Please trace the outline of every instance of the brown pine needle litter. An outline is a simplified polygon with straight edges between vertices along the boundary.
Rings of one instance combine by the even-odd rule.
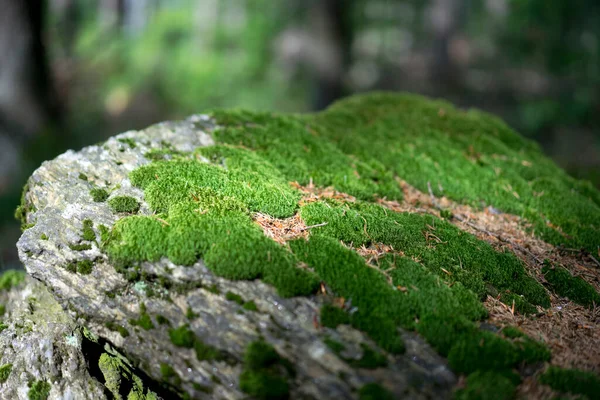
[[[555,247],[535,237],[528,229],[530,225],[521,217],[504,213],[491,207],[479,210],[467,205],[457,203],[445,197],[435,197],[429,183],[429,194],[422,192],[403,181],[399,181],[405,199],[401,202],[378,199],[380,205],[394,212],[426,213],[441,217],[445,215],[450,223],[490,244],[499,251],[509,250],[522,260],[531,276],[547,288],[548,284],[542,273],[543,260],[548,259],[553,263],[565,267],[573,276],[579,276],[600,292],[600,264],[593,255],[580,250]],[[525,334],[548,345],[552,352],[551,364],[565,368],[577,368],[587,370],[597,370],[600,365],[600,305],[590,308],[583,307],[550,291],[551,307],[547,309],[538,308],[538,314],[525,316],[515,311],[514,303],[510,306],[489,295],[483,304],[489,312],[489,322],[500,327],[511,325],[519,327]],[[327,221],[308,227],[298,214],[286,219],[277,219],[264,214],[256,213],[253,218],[267,236],[281,244],[293,239],[309,237],[311,228],[327,225]],[[303,193],[302,204],[328,199],[333,199],[344,202],[356,202],[355,197],[339,192],[330,187],[322,188],[312,185],[302,186],[295,181],[289,184]],[[368,246],[355,247],[342,243],[347,247],[352,248],[365,259],[367,265],[377,269],[378,260],[390,253],[404,255],[401,250],[382,243],[373,243]],[[526,377],[518,389],[518,397],[543,399],[552,397],[555,393],[549,388],[538,383],[536,376]],[[435,234],[435,227],[425,233],[432,246],[442,242]],[[410,289],[398,286],[398,290],[406,291]],[[379,271],[390,280],[385,271]]]

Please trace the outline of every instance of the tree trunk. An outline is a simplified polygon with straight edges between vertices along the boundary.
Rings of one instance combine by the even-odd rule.
[[[60,113],[52,85],[43,39],[45,8],[46,3],[41,0],[0,0],[0,62],[0,141],[5,143],[0,150],[0,191],[16,178],[14,169],[18,169],[18,160],[14,162],[14,154],[3,154],[8,148],[17,149],[21,143],[37,135],[52,122],[58,121]],[[2,165],[3,161],[13,158],[12,165]]]
[[[351,48],[353,36],[352,25],[350,19],[352,8],[354,2],[349,0],[317,0],[309,14],[311,32],[315,35],[314,39],[320,44],[320,50],[312,60],[314,68],[316,86],[313,93],[313,107],[317,110],[323,109],[337,99],[346,94],[345,83],[345,75],[351,62]]]

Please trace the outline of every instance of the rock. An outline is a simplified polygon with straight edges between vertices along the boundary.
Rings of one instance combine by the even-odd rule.
[[[30,392],[47,387],[48,399],[105,399],[103,385],[90,376],[82,349],[82,336],[80,328],[63,310],[43,284],[28,277],[24,281],[9,290],[3,290],[0,294],[0,304],[4,305],[6,312],[0,327],[0,346],[2,353],[0,360],[0,399],[30,399]],[[14,272],[10,271],[5,274],[3,279]]]
[[[464,169],[493,180],[495,163],[513,163],[512,158],[545,165],[558,181],[586,193],[576,199],[585,210],[598,211],[594,189],[566,178],[535,147],[486,115],[465,114],[448,105],[405,96],[376,95],[351,99],[315,117],[217,112],[121,134],[102,144],[66,153],[44,164],[30,177],[18,215],[26,228],[17,246],[21,260],[31,276],[44,284],[66,312],[65,322],[90,349],[90,372],[115,397],[159,398],[240,399],[250,395],[257,398],[364,398],[382,392],[398,398],[451,398],[459,374],[477,373],[484,359],[495,359],[494,373],[479,375],[489,379],[525,360],[546,361],[548,353],[526,354],[495,329],[479,329],[479,321],[489,314],[480,302],[489,287],[528,310],[551,305],[548,293],[515,255],[501,252],[432,213],[399,213],[404,193],[395,176],[419,177],[433,196],[442,190],[459,197],[463,188],[454,176]],[[526,189],[511,170],[502,185],[486,182],[469,186],[469,195],[504,213],[522,209]],[[394,155],[392,131],[411,126],[418,119],[407,111],[424,113],[430,137],[438,137],[450,159],[431,160],[437,145],[427,144],[425,136]],[[40,373],[32,377],[51,381],[50,396],[98,383],[92,377],[63,374],[61,379]],[[441,178],[433,191],[428,181],[437,161],[450,169],[448,181]],[[465,125],[460,134],[471,135],[471,142],[459,136],[450,142],[451,120]],[[352,140],[363,141],[371,131],[377,152],[369,153],[368,142],[357,148]],[[591,235],[586,231],[572,240],[587,247]],[[546,215],[559,225],[563,216],[559,210]],[[81,352],[73,346],[74,365],[81,365]],[[405,155],[408,164],[388,167]],[[417,176],[412,169],[416,163],[424,172]],[[456,220],[453,213],[442,213],[445,219]],[[513,279],[506,279],[503,270],[511,271]],[[505,378],[509,392],[515,384]],[[342,117],[359,119],[345,124]],[[557,232],[543,231],[547,239]],[[46,337],[58,338],[54,330]],[[389,122],[390,115],[402,120]]]

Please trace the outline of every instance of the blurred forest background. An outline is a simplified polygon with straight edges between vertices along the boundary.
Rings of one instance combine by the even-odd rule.
[[[210,108],[231,106],[274,111],[305,112],[322,109],[342,95],[377,89],[414,92],[447,99],[463,107],[477,107],[501,116],[518,131],[538,141],[545,151],[572,174],[600,184],[600,1],[594,0],[36,0],[0,0],[0,269],[19,266],[14,245],[21,231],[12,216],[26,178],[41,161],[51,158],[69,148],[78,149],[123,131],[143,128],[160,120],[180,118]]]

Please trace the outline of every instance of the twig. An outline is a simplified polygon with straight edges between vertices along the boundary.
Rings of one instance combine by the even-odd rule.
[[[431,186],[431,184],[428,180],[427,184],[429,193],[433,204],[436,208],[440,210],[442,209],[438,202],[433,192]]]
[[[318,227],[320,227],[324,226],[328,224],[328,222],[324,222],[322,223],[313,225],[302,228],[300,231],[303,231]]]
[[[600,263],[595,257],[590,254],[589,256],[595,263],[597,265],[600,267]]]

